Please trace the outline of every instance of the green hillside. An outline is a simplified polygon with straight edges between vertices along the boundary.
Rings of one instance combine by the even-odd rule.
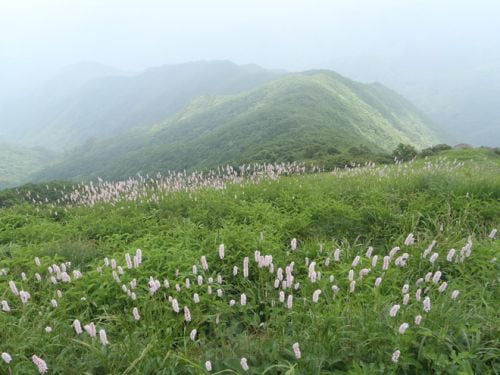
[[[99,75],[82,75],[85,66],[76,66],[71,69],[71,75],[64,71],[34,94],[11,104],[2,111],[0,107],[0,120],[10,124],[13,131],[23,129],[22,135],[18,135],[17,142],[31,146],[41,146],[55,150],[67,150],[80,145],[88,139],[113,136],[132,127],[152,125],[164,120],[179,110],[194,98],[209,94],[231,94],[253,88],[278,76],[278,72],[266,70],[254,65],[237,65],[228,61],[199,61],[189,63],[169,65],[150,68],[139,74],[127,75],[99,70]]]
[[[496,374],[499,367],[499,240],[491,231],[500,224],[500,156],[487,149],[479,150],[451,150],[413,163],[338,170],[332,173],[282,174],[280,178],[251,179],[223,185],[209,183],[201,177],[190,191],[175,188],[179,180],[133,180],[126,184],[101,182],[75,188],[79,198],[69,205],[60,203],[68,191],[62,193],[60,184],[29,188],[39,203],[20,203],[0,210],[0,352],[10,355],[0,362],[1,374],[36,374],[32,356],[41,357],[51,374],[289,374]]]
[[[28,177],[31,174],[45,167],[48,163],[54,159],[55,155],[51,152],[39,148],[34,149],[11,145],[0,141],[0,189],[18,185]]]
[[[500,95],[500,63],[499,48],[486,48],[488,56],[472,53],[462,46],[461,51],[466,53],[461,59],[453,53],[448,56],[440,49],[443,59],[429,59],[422,56],[416,57],[402,52],[400,58],[395,58],[390,54],[379,53],[362,58],[358,56],[346,57],[339,57],[332,63],[331,68],[363,82],[378,80],[407,98],[438,125],[442,140],[450,144],[466,143],[478,146],[500,147],[500,114],[498,102]],[[474,48],[479,48],[476,42]]]
[[[37,175],[36,179],[77,179],[95,177],[121,178],[138,173],[148,173],[176,169],[203,169],[226,163],[237,164],[252,162],[265,162],[303,160],[314,160],[329,154],[345,151],[354,146],[373,152],[390,152],[398,143],[409,143],[421,148],[439,142],[428,122],[413,106],[400,96],[379,84],[364,85],[347,79],[331,71],[312,71],[303,73],[284,76],[253,90],[235,95],[219,96],[206,96],[196,99],[167,121],[151,128],[139,128],[114,138],[101,141],[89,142],[74,152],[66,154],[63,161]]]

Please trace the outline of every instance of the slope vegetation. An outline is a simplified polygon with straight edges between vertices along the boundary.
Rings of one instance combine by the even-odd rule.
[[[45,167],[55,156],[52,152],[38,148],[27,148],[0,142],[0,189],[17,185],[31,174]]]
[[[150,125],[160,122],[182,108],[191,100],[201,95],[214,94],[229,94],[251,89],[277,76],[277,72],[268,71],[253,65],[240,66],[227,61],[201,61],[196,62],[151,68],[138,75],[126,75],[110,72],[107,76],[101,68],[98,76],[83,75],[88,80],[83,80],[78,66],[72,69],[71,81],[67,73],[63,74],[37,93],[36,98],[12,107],[3,114],[0,110],[0,119],[7,118],[14,128],[19,122],[27,129],[18,141],[31,146],[44,146],[55,150],[68,149],[80,145],[90,138],[100,138],[114,135],[133,126]],[[65,81],[77,82],[69,86],[61,83]]]
[[[201,169],[227,163],[237,164],[253,162],[286,161],[316,159],[323,154],[334,153],[356,146],[375,152],[391,151],[398,143],[409,143],[419,147],[435,144],[438,140],[426,119],[406,100],[379,84],[364,85],[347,79],[331,71],[311,71],[303,73],[287,75],[244,93],[224,96],[204,96],[195,100],[165,122],[150,128],[137,128],[118,137],[103,141],[89,142],[75,152],[65,155],[64,160],[37,175],[37,179],[76,179],[94,177],[120,178],[139,173],[150,173],[172,169]]]
[[[500,243],[492,231],[500,222],[500,157],[486,150],[454,150],[428,159],[400,165],[341,170],[334,173],[293,175],[276,180],[231,184],[223,188],[171,192],[152,184],[150,193],[142,195],[140,185],[128,184],[134,193],[107,204],[112,194],[100,194],[94,185],[77,188],[97,199],[78,205],[62,205],[57,201],[16,205],[0,209],[0,353],[8,353],[11,362],[0,360],[1,374],[35,374],[34,354],[42,359],[52,374],[290,374],[495,374],[499,367],[498,258]]]

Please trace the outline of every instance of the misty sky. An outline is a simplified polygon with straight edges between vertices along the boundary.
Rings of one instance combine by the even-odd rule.
[[[240,63],[256,63],[268,68],[281,68],[296,70],[324,67],[334,69],[358,79],[371,80],[377,79],[381,69],[411,70],[414,65],[422,71],[436,71],[453,68],[453,64],[472,64],[499,58],[500,54],[500,1],[471,0],[344,0],[315,1],[310,0],[181,0],[0,0],[0,81],[3,87],[18,87],[51,73],[64,66],[81,61],[94,61],[113,66],[127,72],[139,71],[149,66],[205,59],[227,59]]]

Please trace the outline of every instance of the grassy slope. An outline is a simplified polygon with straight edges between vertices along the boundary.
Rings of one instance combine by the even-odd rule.
[[[115,178],[170,169],[196,169],[212,167],[226,163],[239,164],[258,161],[286,161],[318,158],[332,147],[342,150],[361,144],[373,151],[390,151],[400,142],[422,146],[434,144],[438,142],[424,117],[410,104],[393,92],[379,85],[365,85],[354,82],[329,71],[314,71],[290,75],[271,82],[249,92],[231,96],[202,97],[194,101],[170,120],[149,130],[137,130],[117,138],[86,145],[76,152],[65,156],[64,161],[40,174],[37,178],[75,178],[103,176]]]
[[[139,75],[131,76],[116,75],[92,80],[66,94],[60,102],[55,103],[53,113],[46,117],[42,129],[28,134],[24,142],[60,150],[67,150],[80,145],[89,138],[99,139],[115,135],[134,126],[149,126],[163,120],[178,111],[191,100],[201,95],[212,94],[230,94],[253,88],[276,77],[278,74],[258,67],[240,66],[227,61],[201,61],[189,63],[163,66],[149,69]],[[36,111],[31,117],[36,118]]]
[[[0,142],[0,189],[17,185],[31,174],[45,167],[54,157],[53,153],[39,149],[33,149],[5,144]]]
[[[224,191],[202,191],[194,194],[178,193],[167,196],[161,203],[107,205],[59,212],[22,205],[0,211],[0,260],[11,276],[0,278],[0,297],[9,300],[14,312],[0,315],[0,350],[12,353],[14,374],[34,372],[28,357],[36,353],[46,360],[53,373],[114,373],[199,374],[206,359],[213,361],[215,371],[230,368],[240,371],[239,358],[247,356],[252,373],[261,373],[273,365],[283,366],[281,370],[295,366],[289,374],[332,373],[491,373],[499,371],[498,263],[490,263],[500,250],[499,243],[485,237],[500,221],[500,158],[483,150],[462,150],[443,154],[466,161],[467,165],[458,171],[440,170],[411,174],[412,167],[404,165],[397,174],[353,174],[341,177],[327,174],[294,177],[242,187],[234,186]],[[380,263],[358,287],[355,294],[348,293],[347,273],[356,254],[363,255],[369,244],[381,258],[396,244],[411,254],[408,268],[390,267],[379,290],[373,287],[374,278],[381,275]],[[295,274],[302,287],[294,293],[294,308],[270,307],[270,298],[277,300],[277,293],[272,286],[274,275],[257,268],[252,258],[255,248],[272,255],[278,267],[295,260]],[[140,247],[144,252],[144,264],[138,270],[126,271],[122,281],[138,280],[138,301],[130,301],[113,280],[108,268],[101,277],[95,270],[105,256],[114,257],[123,265],[123,255]],[[206,286],[185,289],[183,279],[192,277],[191,266],[207,254],[211,276],[223,274],[225,297],[222,301],[206,294]],[[430,270],[442,269],[450,287],[441,295],[431,286],[432,311],[422,314],[421,303],[414,301],[415,280]],[[81,281],[53,286],[46,280],[39,286],[32,280],[35,270],[46,275],[47,264],[69,260],[86,275]],[[105,348],[85,334],[76,338],[70,326],[74,318],[106,328],[111,345]],[[472,256],[463,264],[448,263],[445,258],[451,246],[459,250],[469,234],[474,242]],[[8,292],[7,281],[11,279],[32,293],[32,301],[24,307]],[[174,315],[166,298],[169,294],[178,298],[182,307],[189,304],[194,320],[187,325],[181,316]],[[391,306],[401,300],[401,286],[410,283],[411,302],[394,319],[387,316]],[[170,279],[172,287],[151,298],[146,287],[149,276]],[[316,261],[323,276],[315,285],[306,280],[305,256]],[[422,251],[435,238],[440,255],[435,267],[419,258]],[[250,279],[231,276],[233,264],[240,266],[244,255],[251,258]],[[342,261],[325,266],[324,261],[336,246],[342,248]],[[228,307],[228,301],[244,292],[248,295],[248,305]],[[49,302],[58,287],[64,294],[57,309],[51,308]],[[401,245],[408,232],[414,232],[418,244],[411,248]],[[328,276],[334,275],[341,291],[334,301]],[[302,349],[302,359],[296,362],[290,347],[298,340]],[[289,255],[286,250],[292,237],[299,239],[299,251]],[[398,366],[392,364],[389,357],[397,347],[402,353]],[[217,259],[218,243],[227,245],[224,263]],[[311,304],[311,295],[317,287],[323,291],[318,304]],[[406,320],[411,328],[403,335],[397,334],[397,327]],[[137,305],[143,318],[134,323],[131,311]],[[201,305],[193,305],[192,292],[201,293]],[[415,314],[425,315],[421,327],[413,324]],[[198,329],[198,342],[189,341],[189,331]],[[461,291],[458,301],[449,299],[453,288]],[[32,257],[40,255],[44,266],[36,268]],[[27,272],[30,282],[20,282],[20,271]],[[179,294],[173,288],[175,282],[184,286]],[[357,269],[371,266],[365,258]],[[48,324],[54,329],[50,335],[43,331]],[[318,253],[318,243],[324,244],[324,253]],[[215,324],[216,313],[220,314],[220,324]]]

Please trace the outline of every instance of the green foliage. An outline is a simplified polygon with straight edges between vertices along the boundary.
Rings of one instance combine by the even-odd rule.
[[[370,149],[368,149],[362,145],[358,145],[360,146],[352,146],[352,147],[348,149],[348,153],[354,156],[361,156],[372,155],[372,153]]]
[[[7,108],[7,134],[9,127],[15,132],[19,128],[24,130],[19,138],[25,143],[42,146],[58,151],[68,150],[81,145],[89,139],[101,139],[113,136],[125,130],[138,126],[150,126],[166,119],[183,108],[188,103],[199,96],[211,94],[232,94],[253,88],[278,76],[277,72],[265,70],[257,66],[237,65],[228,61],[200,61],[155,67],[133,76],[120,74],[103,66],[75,66],[70,71],[62,72],[44,86],[42,91],[33,97],[26,96],[27,103],[23,102],[23,107],[14,105],[11,112]]]
[[[0,314],[0,351],[12,353],[11,373],[35,373],[30,357],[35,353],[45,359],[53,374],[149,374],[204,374],[203,363],[210,358],[215,372],[241,373],[240,357],[247,356],[251,373],[311,374],[318,373],[382,374],[439,373],[443,374],[494,373],[499,369],[498,264],[491,261],[500,252],[500,243],[486,236],[500,221],[500,158],[487,150],[448,150],[431,159],[436,169],[424,169],[424,161],[362,172],[323,173],[243,185],[230,185],[226,190],[171,193],[156,201],[70,208],[21,204],[0,210],[0,265],[10,273],[0,277],[0,299],[8,299],[13,311]],[[276,276],[254,264],[254,250],[273,255],[273,263],[282,267],[294,260],[296,280],[301,282],[300,289],[294,291],[294,307],[289,311],[280,304],[272,284]],[[124,285],[136,277],[138,299],[133,302],[111,277],[111,270],[105,267],[102,275],[96,271],[105,257],[114,258],[123,266],[125,252],[133,253],[137,247],[143,250],[144,264],[121,275]],[[441,295],[429,284],[433,308],[426,315],[414,299],[415,283],[429,270],[443,270],[449,288]],[[206,254],[210,267],[203,278],[223,276],[224,299],[216,299],[195,283],[191,268]],[[360,268],[373,268],[364,256],[367,246],[373,245],[380,264],[358,284],[356,293],[349,293],[348,273],[354,255],[361,255]],[[81,280],[53,285],[47,279],[47,265],[70,260],[85,274]],[[85,334],[76,336],[70,324],[77,318],[85,324],[91,321],[107,331],[110,345],[105,347]],[[395,245],[411,255],[407,268],[391,266],[384,275],[380,269],[382,258]],[[446,261],[446,253],[451,247],[460,250],[469,235],[473,242],[472,256],[463,263]],[[401,285],[410,283],[411,302],[394,319],[387,316],[391,306],[401,300]],[[170,309],[168,294],[190,306],[193,322],[186,323]],[[171,287],[151,296],[146,288],[150,276],[170,279]],[[29,303],[23,306],[8,289],[10,279],[33,295]],[[308,281],[304,257],[315,261],[323,276],[315,284]],[[438,241],[435,249],[440,255],[434,266],[419,256],[432,240]],[[465,166],[454,170],[442,162],[441,155],[466,160]],[[244,256],[251,257],[249,279],[241,278],[241,263]],[[249,304],[230,307],[228,301],[246,292]],[[294,342],[301,343],[302,360],[296,360],[291,349]],[[64,293],[56,309],[49,304],[58,288]],[[328,276],[332,275],[341,291],[334,299]],[[401,245],[409,232],[414,233],[417,243],[413,246]],[[398,347],[402,353],[398,365],[391,363],[391,353]],[[225,243],[226,256],[223,262],[217,257],[218,244]],[[401,322],[410,322],[410,328],[403,336],[396,331]],[[289,253],[290,240],[295,237],[300,242],[297,252]],[[332,252],[336,248],[342,249],[341,262],[333,262]],[[318,304],[310,302],[315,289],[323,290]],[[132,320],[132,307],[139,307],[141,321]],[[189,333],[194,327],[199,331],[196,343],[189,340]],[[424,314],[421,326],[412,324],[415,314]],[[460,289],[460,297],[454,302],[449,294],[452,289]],[[192,303],[192,293],[200,292],[201,304]],[[379,289],[372,287],[376,277],[384,276]],[[39,285],[33,280],[36,271],[45,278]],[[232,276],[233,265],[240,267],[240,275]],[[42,267],[35,266],[33,257],[41,257]],[[9,373],[9,366],[1,362],[0,371]],[[191,289],[185,288],[184,279],[191,277]],[[20,272],[26,272],[28,281],[21,281]],[[180,292],[174,291],[176,282],[183,286]],[[272,297],[277,302],[274,307],[267,303]],[[53,333],[43,331],[50,324]],[[333,263],[324,266],[328,256]]]
[[[333,155],[342,153],[336,148],[334,147],[327,147],[326,152],[329,155]]]
[[[417,156],[417,151],[412,145],[400,143],[394,150],[392,154],[397,160],[403,161],[407,161],[411,160]]]
[[[23,203],[31,203],[33,198],[38,201],[42,201],[48,203],[56,203],[60,196],[61,192],[68,192],[72,190],[73,186],[69,183],[58,181],[54,181],[46,184],[36,184],[30,183],[17,188],[8,189],[4,190],[0,190],[0,208],[5,207],[9,207]]]
[[[46,150],[38,148],[30,148],[11,145],[0,142],[0,190],[4,188],[14,186],[18,184],[31,174],[40,170],[46,166],[48,162],[55,158],[55,154]]]
[[[63,179],[75,180],[100,177],[116,179],[141,174],[152,174],[167,170],[197,170],[211,168],[223,164],[239,165],[254,162],[276,162],[318,160],[349,150],[354,145],[356,157],[368,154],[389,152],[400,142],[423,147],[437,142],[437,138],[417,110],[398,95],[380,85],[366,85],[351,81],[330,71],[312,71],[299,74],[290,74],[263,85],[253,90],[234,95],[220,96],[206,96],[196,99],[167,121],[152,128],[138,128],[111,139],[91,142],[75,151],[65,155],[60,162],[37,174],[38,180]]]
[[[434,155],[442,151],[448,150],[452,147],[446,144],[437,144],[439,145],[435,145],[428,148],[423,149],[420,153],[421,156],[425,157]]]

